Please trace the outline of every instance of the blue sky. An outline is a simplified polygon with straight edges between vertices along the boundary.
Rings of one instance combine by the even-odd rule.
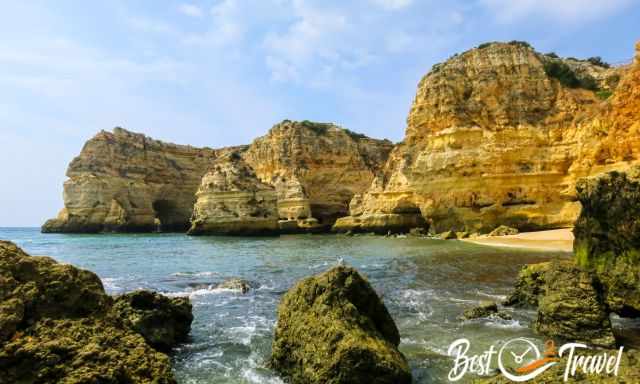
[[[587,57],[599,55],[612,63],[632,58],[634,41],[639,39],[640,5],[638,0],[484,0],[456,1],[382,0],[307,0],[117,1],[57,1],[2,1],[0,25],[0,226],[38,226],[62,207],[62,185],[67,164],[79,152],[84,142],[100,130],[120,126],[171,142],[214,147],[246,143],[267,131],[273,124],[285,118],[335,122],[355,131],[396,141],[402,140],[406,117],[419,79],[436,63],[487,40],[527,40],[542,52],[554,51],[563,56]]]

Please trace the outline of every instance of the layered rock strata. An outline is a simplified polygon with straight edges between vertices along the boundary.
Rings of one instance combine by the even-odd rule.
[[[197,200],[194,207],[191,227],[188,233],[192,235],[212,234],[217,235],[273,235],[279,232],[278,221],[277,195],[274,187],[259,180],[253,171],[245,162],[238,153],[234,152],[215,161],[211,169],[202,179],[201,185],[196,194]]]
[[[189,228],[198,189],[207,183],[203,178],[212,178],[208,172],[219,157],[235,152],[239,153],[261,182],[274,188],[277,195],[277,216],[280,232],[304,232],[325,230],[340,216],[347,214],[349,202],[354,194],[364,192],[383,165],[393,144],[386,140],[374,140],[331,124],[284,121],[271,128],[267,135],[257,139],[249,146],[218,149],[198,148],[164,143],[117,127],[112,133],[103,131],[87,142],[80,154],[69,164],[64,190],[64,208],[57,217],[46,222],[42,228],[42,232],[136,232],[184,230]],[[201,210],[198,219],[203,219]],[[192,233],[197,232],[198,223]]]
[[[64,207],[57,217],[46,222],[42,228],[42,232],[147,232],[159,230],[168,231],[183,231],[188,228],[197,190],[202,177],[214,160],[222,153],[226,153],[227,149],[217,150],[165,143],[116,127],[112,132],[102,131],[85,144],[80,154],[69,165],[67,172],[68,179],[64,184]]]
[[[157,351],[146,342],[144,336],[122,321],[123,316],[130,318],[131,312],[124,316],[114,304],[112,298],[105,294],[101,281],[94,273],[59,263],[50,258],[29,256],[11,242],[0,241],[0,382],[7,383],[175,383],[168,356]],[[154,303],[149,303],[145,311],[154,312],[156,317],[167,308],[171,314],[174,310],[171,305],[158,306]],[[154,324],[146,330],[170,327],[178,321],[166,315],[167,324]],[[187,333],[190,325],[190,320],[180,328]]]
[[[333,383],[387,383],[399,384],[411,382],[411,374],[405,358],[397,349],[400,339],[398,330],[382,301],[367,281],[354,268],[337,266],[324,273],[300,281],[284,295],[278,309],[278,318],[272,350],[271,365],[292,383],[318,384]]]
[[[540,54],[522,42],[487,44],[452,57],[444,63],[436,65],[421,81],[407,121],[405,140],[394,148],[383,170],[365,194],[356,196],[350,204],[350,216],[336,221],[335,230],[367,229],[367,223],[376,228],[383,224],[386,216],[396,227],[399,214],[407,218],[407,227],[413,225],[416,214],[431,220],[437,231],[458,230],[487,232],[502,224],[526,230],[571,226],[581,210],[574,189],[576,180],[584,176],[616,169],[626,169],[640,157],[639,119],[640,68],[638,63],[628,67],[606,68],[586,62],[567,60]]]
[[[368,188],[375,176],[382,168],[393,146],[390,141],[372,139],[328,123],[300,122],[285,120],[271,128],[266,135],[256,139],[243,154],[243,158],[254,169],[257,176],[264,182],[274,185],[278,193],[278,203],[279,213],[282,220],[292,220],[316,218],[322,226],[332,225],[338,217],[347,215],[349,203],[355,194],[362,193]]]

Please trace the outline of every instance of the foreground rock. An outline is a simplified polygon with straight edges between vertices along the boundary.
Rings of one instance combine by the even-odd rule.
[[[217,235],[273,235],[278,234],[278,215],[276,191],[273,187],[260,181],[252,170],[237,153],[232,153],[217,160],[210,171],[203,177],[201,185],[197,193],[197,201],[194,208],[192,224],[188,233],[192,235],[212,234]]]
[[[533,264],[524,266],[519,273],[514,290],[505,301],[504,305],[520,307],[537,307],[541,296],[545,293],[545,277],[552,264],[549,261],[544,263]]]
[[[615,347],[615,341],[609,316],[609,312],[599,291],[598,283],[593,275],[570,263],[553,263],[545,275],[544,294],[540,297],[538,305],[538,316],[533,328],[539,333],[553,338],[575,342],[582,342],[589,345],[604,347]]]
[[[613,172],[597,177],[582,180],[577,186],[578,196],[583,208],[574,228],[575,241],[574,246],[576,260],[579,265],[594,272],[602,284],[607,305],[620,316],[640,317],[640,220],[640,167],[636,167],[625,173]]]
[[[127,326],[142,335],[148,344],[161,351],[168,351],[178,343],[186,340],[189,333],[193,319],[191,302],[186,298],[170,298],[150,291],[135,291],[115,298],[113,309]]]
[[[100,280],[94,273],[59,263],[48,257],[31,257],[11,243],[0,240],[0,381],[11,383],[175,383],[168,356],[157,351],[146,343],[144,337],[120,321],[120,315],[112,307],[112,299],[105,293]]]
[[[397,349],[400,339],[397,327],[384,305],[371,286],[355,269],[339,266],[319,275],[305,279],[299,282],[284,295],[278,310],[278,320],[272,349],[271,366],[294,384],[357,383],[402,384],[411,382],[411,374],[405,358]]]

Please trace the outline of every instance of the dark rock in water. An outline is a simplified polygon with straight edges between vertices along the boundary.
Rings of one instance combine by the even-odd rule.
[[[31,257],[10,242],[0,241],[0,382],[7,383],[175,383],[168,357],[149,346],[141,335],[124,325],[112,312],[112,299],[104,292],[100,279],[93,273],[68,265],[60,264],[47,257]]]
[[[226,280],[217,286],[218,289],[224,289],[235,290],[239,291],[244,294],[254,287],[253,286],[252,283],[246,280],[235,278]]]
[[[500,318],[504,320],[510,320],[513,318],[508,313],[498,310],[498,305],[494,302],[490,302],[482,302],[479,306],[465,310],[463,313],[461,318],[464,320],[469,320],[481,318],[487,318],[496,317]]]
[[[452,231],[445,231],[447,232],[440,233],[438,236],[439,238],[444,240],[457,239],[457,237],[456,232]]]
[[[426,235],[426,233],[425,228],[421,227],[414,227],[416,228],[411,228],[409,231],[409,235],[412,236],[421,237]]]
[[[603,298],[598,289],[598,283],[592,274],[568,262],[553,262],[545,275],[544,295],[539,298],[538,309],[538,317],[534,327],[536,331],[547,336],[604,347],[614,347],[615,343],[608,311]]]
[[[149,291],[136,291],[116,297],[113,307],[114,313],[122,319],[125,324],[143,336],[146,341],[155,348],[162,351],[168,351],[179,342],[186,340],[189,333],[193,319],[192,306],[187,298],[171,298]]]
[[[596,273],[604,288],[607,305],[615,312],[622,316],[636,317],[640,315],[640,167],[634,167],[626,173],[611,172],[598,177],[583,179],[578,182],[576,187],[578,198],[583,207],[574,227],[574,250],[577,264]]]
[[[544,294],[545,275],[552,263],[546,262],[544,263],[532,264],[524,266],[519,273],[514,292],[506,299],[503,305],[507,306],[528,307],[537,307],[538,305],[539,297]]]
[[[515,235],[519,233],[518,229],[506,226],[507,225],[500,225],[500,226],[496,228],[489,233],[489,236],[500,236],[511,235]]]
[[[271,366],[294,384],[334,384],[359,383],[398,384],[411,383],[411,372],[404,357],[397,349],[400,339],[398,330],[386,308],[369,283],[354,268],[338,266],[324,273],[300,281],[284,295],[278,310],[278,320],[272,349]]]

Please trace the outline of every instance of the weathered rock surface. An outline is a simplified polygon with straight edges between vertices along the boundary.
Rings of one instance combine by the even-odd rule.
[[[188,233],[192,235],[212,234],[219,235],[273,235],[278,233],[278,222],[277,195],[274,187],[259,180],[251,169],[236,152],[224,156],[215,161],[211,169],[203,178],[197,193],[197,200],[194,208],[191,228]]]
[[[534,326],[536,331],[546,336],[603,347],[614,347],[615,343],[608,310],[596,279],[592,274],[579,268],[571,263],[553,263],[545,275],[544,294],[539,298],[538,307],[538,316]]]
[[[79,156],[70,163],[67,172],[68,179],[64,185],[64,207],[57,218],[47,221],[42,228],[42,232],[146,232],[158,230],[171,231],[184,231],[188,228],[197,190],[202,177],[214,160],[222,153],[226,153],[227,149],[217,150],[166,143],[116,127],[112,133],[103,130],[85,144]]]
[[[347,215],[349,202],[355,194],[364,192],[385,163],[393,145],[390,141],[372,139],[339,127],[333,124],[304,121],[300,122],[286,120],[274,126],[266,135],[256,139],[243,154],[245,161],[254,169],[257,176],[264,182],[275,185],[278,195],[278,208],[281,219],[297,219],[316,218],[322,224],[331,226],[338,217]]]
[[[397,348],[400,338],[397,327],[384,305],[368,282],[355,269],[339,266],[319,275],[302,280],[287,292],[280,303],[271,360],[272,367],[293,383],[317,384],[344,383],[411,383],[411,375],[406,360]]]
[[[577,184],[578,197],[583,207],[574,228],[574,249],[577,263],[581,266],[595,272],[604,288],[607,305],[615,312],[622,316],[640,316],[640,167],[630,169],[628,173],[612,172],[598,177],[588,178],[581,181]]]
[[[233,278],[226,280],[221,283],[216,287],[219,289],[224,289],[235,290],[240,292],[244,294],[248,292],[253,288],[253,284],[247,280],[236,278]]]
[[[497,304],[494,302],[482,302],[479,306],[467,309],[462,313],[461,319],[466,320],[470,320],[482,318],[486,318],[495,317],[500,318],[504,320],[510,320],[513,318],[509,314],[503,311],[499,311]]]
[[[578,178],[615,169],[626,169],[639,158],[640,150],[640,90],[640,64],[619,68],[605,68],[585,62],[557,59],[540,54],[523,43],[493,43],[452,57],[444,63],[436,65],[421,81],[407,121],[405,140],[393,149],[385,166],[366,193],[353,199],[350,206],[350,216],[335,223],[342,230],[348,230],[357,223],[362,231],[370,216],[378,217],[372,224],[378,229],[384,216],[392,214],[419,215],[432,220],[437,232],[448,230],[488,232],[502,224],[523,230],[564,227],[573,224],[580,208],[573,188]],[[561,82],[548,68],[551,62],[566,63],[581,81],[591,79],[595,87],[613,92],[613,96],[603,101],[601,93]]]
[[[191,302],[186,298],[171,298],[149,291],[136,291],[116,297],[113,306],[113,310],[122,320],[128,326],[143,336],[147,343],[156,349],[162,351],[168,351],[178,343],[186,340],[190,331],[193,319]]]
[[[112,307],[112,299],[105,293],[98,277],[93,273],[67,265],[57,263],[50,257],[31,257],[11,243],[0,240],[0,382],[17,383],[175,383],[168,356],[155,350],[145,342],[143,337],[121,322]]]
[[[517,229],[509,227],[504,225],[500,225],[499,227],[493,230],[489,233],[489,236],[500,236],[515,235],[519,233]]]
[[[505,301],[503,304],[508,306],[527,307],[537,307],[541,296],[544,295],[545,276],[547,272],[551,267],[551,262],[543,262],[545,263],[532,264],[524,266],[519,273],[514,290]]]

